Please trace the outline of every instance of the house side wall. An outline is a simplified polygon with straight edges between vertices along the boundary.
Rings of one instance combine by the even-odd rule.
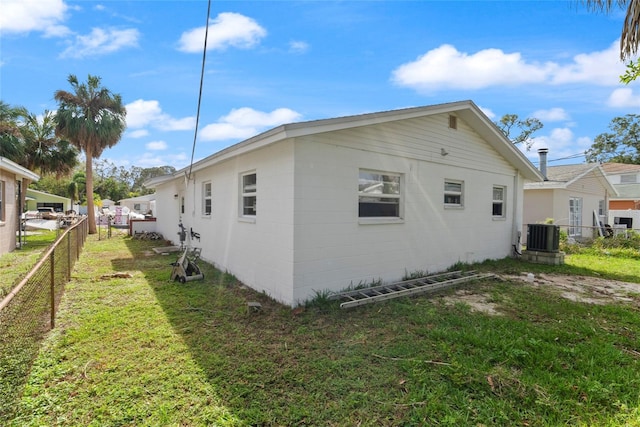
[[[2,201],[4,214],[4,221],[0,221],[0,254],[12,251],[16,248],[17,216],[17,202],[16,197],[17,187],[15,174],[9,172],[0,168],[0,181],[3,181],[4,187],[4,192]]]
[[[201,236],[200,240],[190,240],[193,246],[202,248],[202,259],[213,264],[222,271],[230,272],[246,285],[260,292],[264,292],[277,300],[288,304],[292,304],[293,218],[293,146],[291,141],[283,141],[195,172],[185,189],[176,192],[185,196],[185,213],[180,217],[188,233],[192,229]],[[243,218],[240,214],[241,195],[241,174],[255,172],[257,179],[257,212],[255,218]],[[203,191],[205,183],[211,183],[211,215],[205,214]],[[162,224],[174,228],[172,240],[176,241],[179,218],[173,218],[174,224]],[[165,207],[158,206],[158,217],[162,217]],[[156,200],[167,200],[159,195]]]
[[[296,139],[296,148],[294,300],[298,303],[324,290],[336,291],[381,279],[386,282],[399,280],[407,273],[441,271],[457,263],[502,258],[511,254],[515,229],[520,229],[519,221],[522,210],[522,181],[513,167],[460,119],[457,130],[448,129],[448,115],[431,117],[318,135]],[[371,224],[358,218],[358,181],[360,168],[400,174],[402,178],[402,220]],[[448,208],[444,205],[444,179],[464,181],[464,208]],[[506,219],[494,219],[492,215],[492,193],[494,185],[504,186],[506,190]]]
[[[163,235],[164,239],[170,241],[175,245],[180,245],[178,233],[179,229],[178,225],[181,219],[180,206],[180,199],[184,194],[184,189],[183,180],[178,179],[159,185],[156,189],[156,197],[159,202],[156,214],[156,231]]]
[[[524,190],[524,202],[522,238],[522,243],[526,243],[527,239],[527,229],[528,224],[535,224],[544,223],[547,219],[552,218],[556,222],[554,207],[555,198],[554,197],[554,190],[548,189],[536,189],[534,190]],[[568,216],[563,213],[564,217]]]

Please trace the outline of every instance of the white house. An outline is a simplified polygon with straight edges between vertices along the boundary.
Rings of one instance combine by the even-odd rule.
[[[39,176],[33,172],[5,158],[0,156],[0,254],[12,251],[16,248],[16,234],[19,229],[20,218],[23,210],[21,202],[29,182],[33,182],[39,180]]]
[[[27,197],[26,202],[26,209],[30,211],[37,211],[38,208],[45,207],[53,207],[56,212],[63,213],[71,209],[71,198],[60,196],[32,189],[27,189],[26,192]]]
[[[541,181],[543,176],[472,101],[461,102],[283,125],[222,150],[174,174],[149,180],[145,185],[156,190],[158,232],[178,244],[178,223],[183,223],[189,239],[191,230],[201,236],[200,242],[191,238],[191,245],[202,248],[202,258],[231,273],[247,285],[293,307],[323,291],[337,291],[376,280],[395,281],[407,273],[441,271],[457,263],[509,257],[522,229],[523,185],[525,180]]]
[[[155,208],[155,194],[148,194],[150,195],[145,195],[129,198],[119,200],[118,202],[120,206],[124,206],[128,208],[133,212],[144,215],[150,213],[154,214]]]
[[[526,236],[526,224],[542,223],[551,218],[562,229],[566,230],[569,236],[577,239],[594,237],[598,235],[597,227],[607,222],[607,215],[609,199],[617,195],[616,190],[607,179],[602,167],[598,164],[583,164],[546,167],[546,150],[541,155],[541,168],[546,179],[542,182],[536,182],[526,183],[524,189],[524,236]]]

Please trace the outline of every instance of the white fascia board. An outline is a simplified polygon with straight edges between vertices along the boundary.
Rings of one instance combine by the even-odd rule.
[[[28,179],[32,181],[39,181],[40,176],[28,169],[4,157],[0,157],[0,169],[4,169],[14,174],[19,178],[24,179]]]

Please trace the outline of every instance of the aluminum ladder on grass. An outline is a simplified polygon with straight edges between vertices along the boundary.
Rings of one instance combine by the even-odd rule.
[[[450,272],[435,274],[419,278],[397,282],[387,285],[382,285],[353,290],[332,295],[328,299],[335,300],[345,300],[340,305],[341,308],[348,308],[395,298],[417,295],[424,293],[432,292],[472,281],[495,276],[490,273],[478,273],[475,271],[455,271]]]

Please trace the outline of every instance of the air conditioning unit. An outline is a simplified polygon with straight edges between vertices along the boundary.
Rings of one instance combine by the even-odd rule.
[[[555,252],[559,252],[559,238],[560,230],[559,226],[550,224],[528,224],[527,229],[527,250],[530,251]]]

